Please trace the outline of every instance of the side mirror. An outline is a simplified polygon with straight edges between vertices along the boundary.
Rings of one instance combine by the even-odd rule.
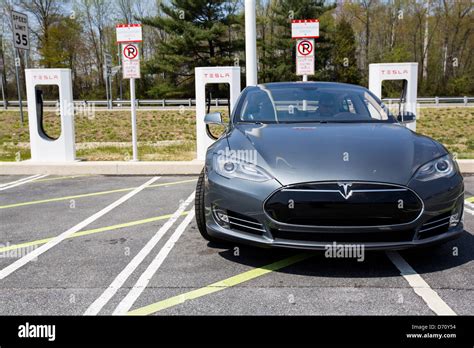
[[[410,112],[406,111],[408,112],[404,112],[404,113],[397,116],[397,120],[401,123],[405,124],[415,122],[416,120],[416,116],[414,113]]]
[[[212,125],[210,124],[218,125],[222,125],[224,124],[222,118],[222,116],[220,112],[216,112],[212,113],[206,114],[204,121],[206,125]]]

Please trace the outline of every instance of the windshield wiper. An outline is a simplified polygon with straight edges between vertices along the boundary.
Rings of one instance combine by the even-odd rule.
[[[306,120],[304,121],[281,121],[278,123],[287,124],[295,124],[312,123],[328,123],[328,121],[324,120]]]
[[[273,122],[265,121],[266,122],[258,121],[238,121],[237,124],[251,124],[256,125],[271,124],[269,123],[273,124],[277,122]]]

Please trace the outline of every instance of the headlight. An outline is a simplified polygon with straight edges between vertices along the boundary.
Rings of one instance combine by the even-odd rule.
[[[450,154],[442,157],[432,161],[424,165],[419,169],[415,175],[416,180],[424,181],[428,181],[443,177],[449,177],[453,175],[456,171],[457,167]]]
[[[259,182],[263,182],[272,179],[272,176],[269,174],[262,168],[254,164],[242,161],[238,159],[217,154],[214,154],[213,161],[213,166],[215,171],[220,175],[227,178],[238,178],[253,181]]]

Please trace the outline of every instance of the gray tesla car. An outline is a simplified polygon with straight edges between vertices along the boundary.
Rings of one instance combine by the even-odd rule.
[[[408,113],[394,117],[377,97],[364,87],[338,83],[296,82],[266,84],[246,88],[241,94],[224,133],[208,150],[204,169],[198,180],[195,205],[198,228],[204,238],[210,241],[225,240],[267,247],[282,247],[306,249],[324,249],[329,243],[362,244],[368,249],[401,249],[443,242],[460,235],[463,230],[462,220],[464,185],[457,163],[443,145],[430,138],[417,134],[403,124],[414,121],[414,115]],[[223,124],[220,113],[207,114],[206,124]]]

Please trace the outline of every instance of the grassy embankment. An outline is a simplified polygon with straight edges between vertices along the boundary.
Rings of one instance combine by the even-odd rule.
[[[195,158],[195,111],[139,111],[137,115],[140,160],[147,161],[182,160],[191,160]],[[81,116],[76,116],[75,127],[76,133],[77,157],[86,160],[126,160],[131,158],[132,152],[130,142],[131,136],[129,111],[96,111],[93,117]],[[418,132],[432,137],[445,145],[460,158],[474,158],[474,108],[444,108],[442,109],[421,109],[417,126]],[[7,161],[24,160],[30,158],[28,127],[27,123],[20,127],[18,111],[0,111],[0,161]],[[57,136],[60,132],[59,118],[51,112],[46,114],[45,127],[51,136]]]

